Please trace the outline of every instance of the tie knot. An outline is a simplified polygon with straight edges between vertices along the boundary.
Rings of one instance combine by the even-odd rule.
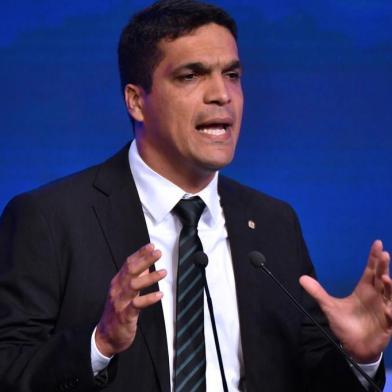
[[[205,204],[202,199],[198,196],[187,199],[181,199],[173,209],[173,211],[179,218],[183,226],[188,226],[197,227],[198,222],[205,207]]]

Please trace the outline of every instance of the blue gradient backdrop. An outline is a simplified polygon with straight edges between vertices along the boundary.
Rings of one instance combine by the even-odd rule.
[[[296,209],[301,219],[305,236],[321,281],[333,293],[340,295],[348,294],[362,273],[371,241],[382,237],[387,248],[392,249],[392,153],[392,4],[390,0],[325,0],[229,1],[217,1],[234,15],[239,25],[241,55],[245,70],[243,82],[246,96],[246,107],[241,139],[236,160],[224,172],[247,184],[290,202]],[[78,2],[74,1],[26,0],[14,1],[4,0],[0,11],[0,211],[13,195],[103,160],[118,149],[130,138],[131,132],[120,94],[116,63],[116,47],[120,31],[132,12],[146,5],[144,1],[103,0]],[[387,364],[392,367],[392,351],[386,353]]]

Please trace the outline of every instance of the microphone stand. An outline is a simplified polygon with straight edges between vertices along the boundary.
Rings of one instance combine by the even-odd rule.
[[[376,392],[381,392],[380,387],[375,383],[373,379],[366,374],[361,368],[344,350],[333,338],[329,332],[318,323],[315,319],[295,298],[283,285],[272,273],[266,266],[266,259],[264,255],[256,251],[251,251],[248,256],[252,265],[257,269],[262,269],[277,285],[290,299],[300,312],[307,316],[318,328],[327,339],[344,357],[365,379]]]
[[[212,326],[216,349],[219,365],[221,375],[222,383],[223,388],[224,392],[228,392],[228,390],[223,364],[220,348],[219,342],[214,315],[212,302],[206,278],[206,274],[205,269],[208,263],[208,259],[207,255],[203,252],[197,252],[194,257],[195,263],[200,269],[204,285],[209,312]]]

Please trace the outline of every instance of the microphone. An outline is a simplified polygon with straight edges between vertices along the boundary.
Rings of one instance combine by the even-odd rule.
[[[199,251],[194,254],[194,264],[199,267],[201,272],[204,285],[209,312],[212,326],[216,350],[218,358],[219,365],[221,376],[223,388],[224,392],[228,392],[227,382],[226,381],[223,364],[218,337],[215,320],[212,302],[206,278],[205,268],[207,267],[208,263],[208,256],[203,251]]]
[[[295,298],[284,286],[273,274],[266,266],[266,260],[265,256],[261,253],[257,251],[251,251],[248,255],[250,261],[253,266],[257,269],[262,269],[277,285],[290,299],[300,312],[309,318],[312,322],[333,345],[343,356],[366,380],[370,385],[377,392],[381,392],[380,387],[375,383],[373,379],[366,374],[361,368],[344,350],[334,339],[330,333],[318,322],[314,318]]]

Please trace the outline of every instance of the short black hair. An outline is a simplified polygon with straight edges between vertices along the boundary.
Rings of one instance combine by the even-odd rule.
[[[209,23],[215,23],[228,29],[237,41],[237,27],[233,18],[224,10],[213,5],[194,0],[160,0],[133,16],[123,30],[120,39],[118,49],[118,58],[122,92],[128,83],[141,86],[147,93],[151,92],[153,71],[162,59],[162,54],[158,47],[159,42],[163,39],[173,40]]]

